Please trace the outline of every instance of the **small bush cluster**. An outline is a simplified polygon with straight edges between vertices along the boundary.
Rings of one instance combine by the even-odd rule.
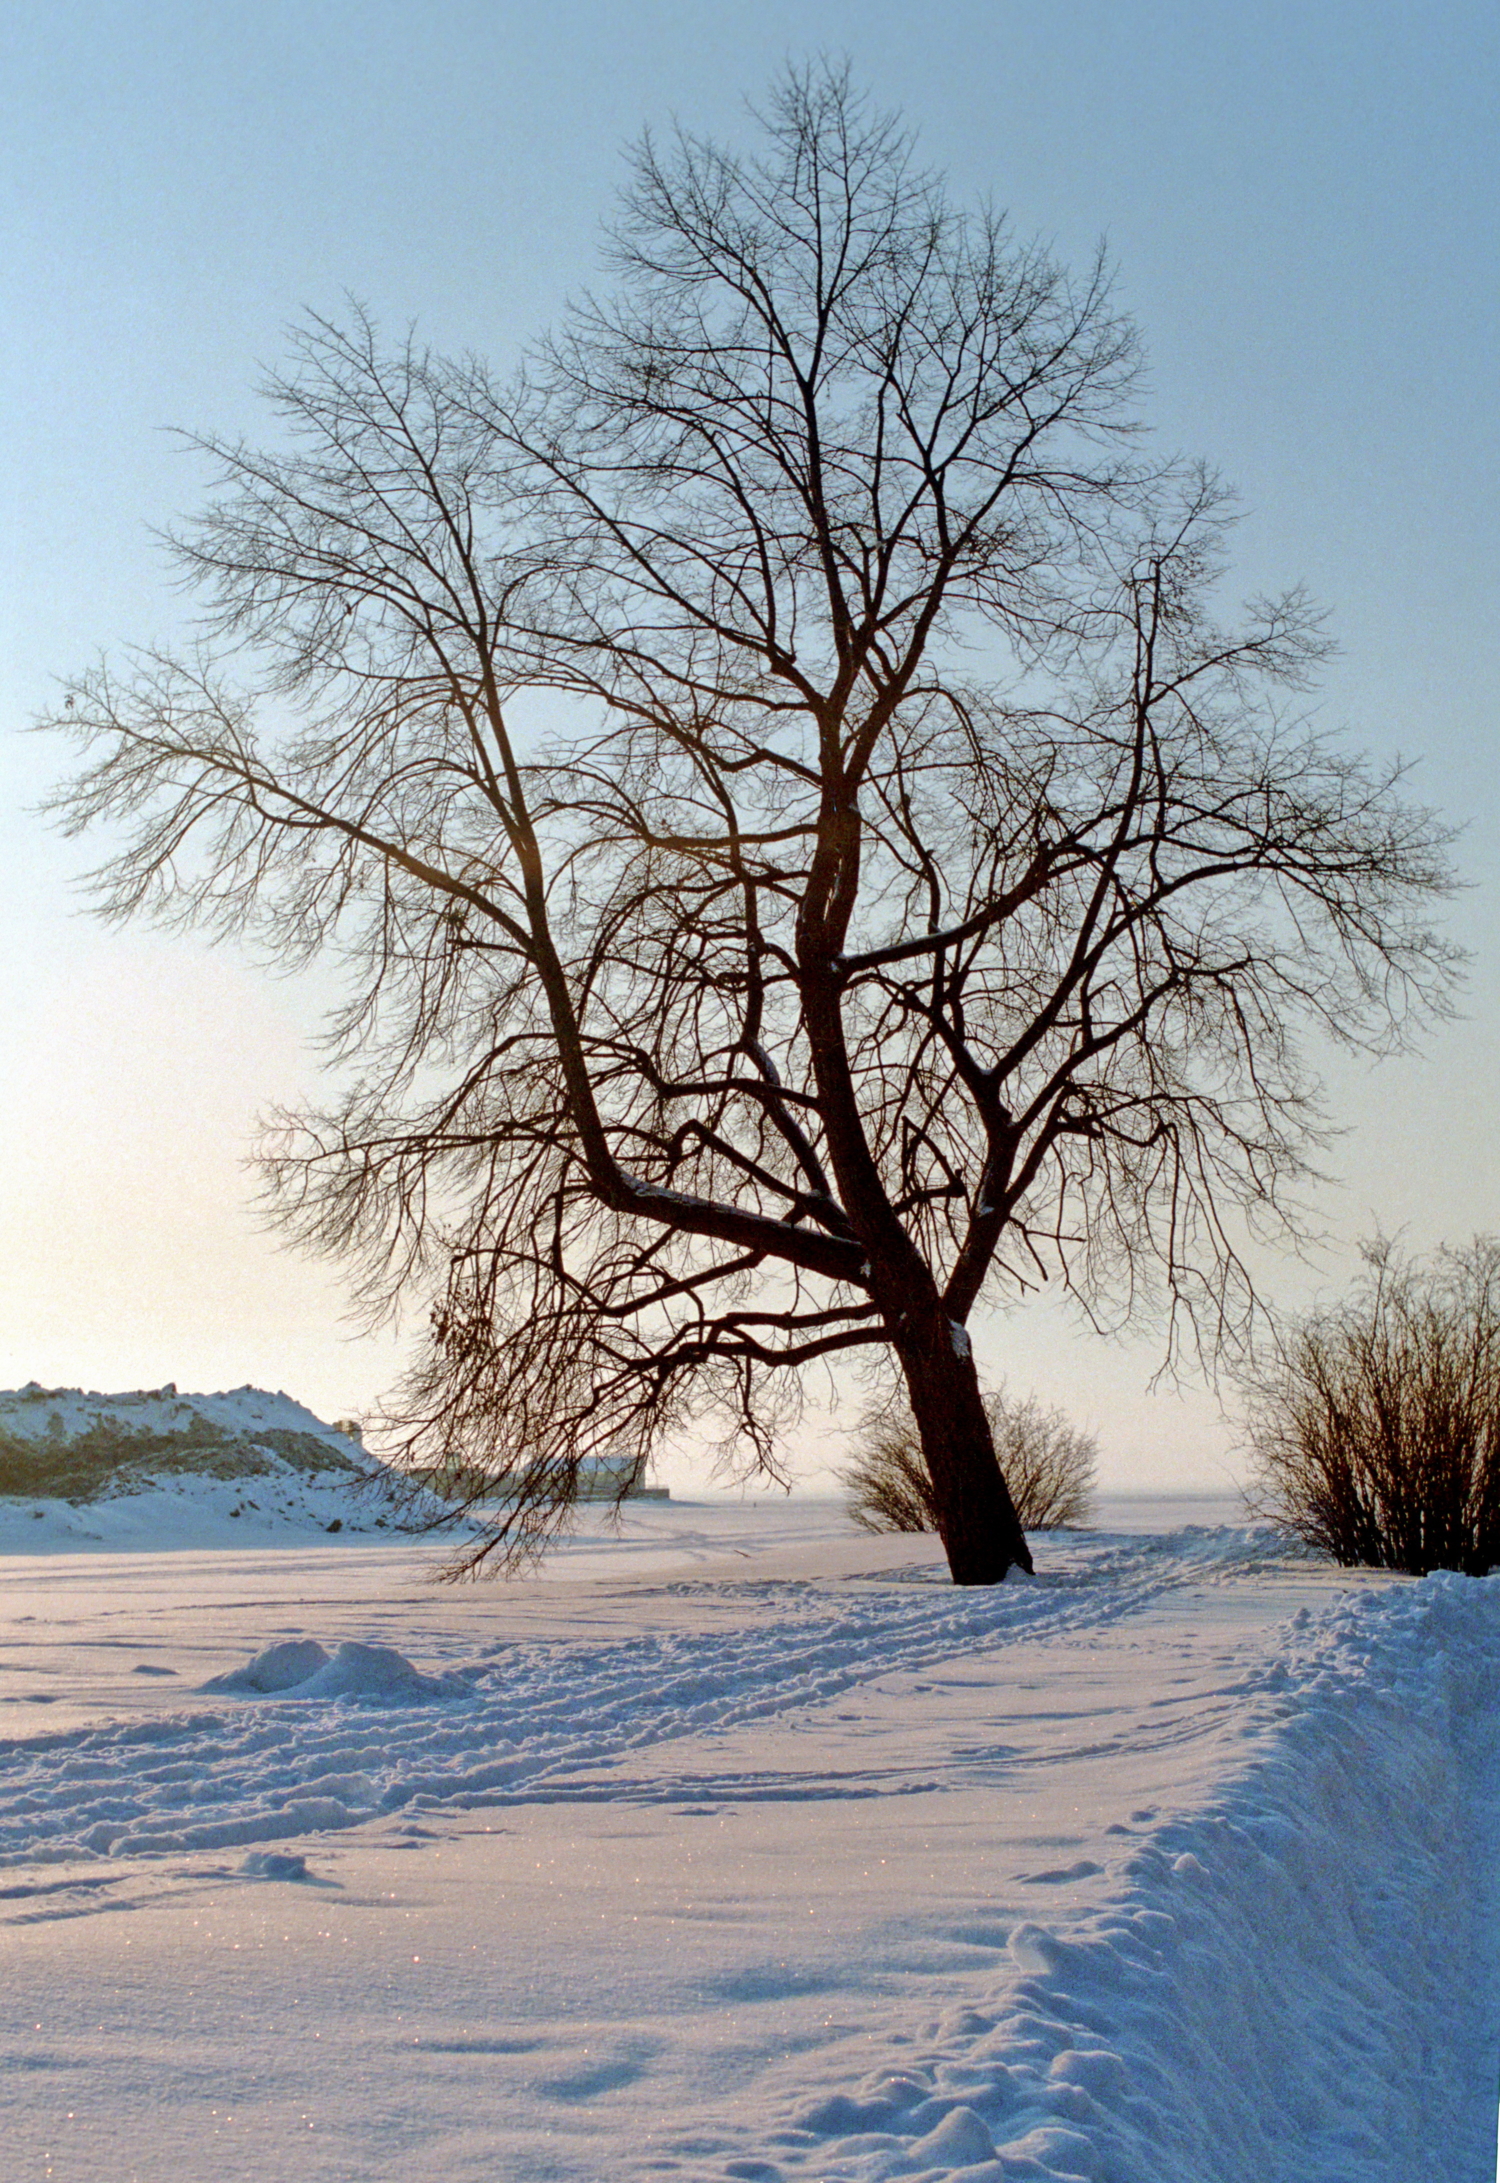
[[[1420,1575],[1440,1567],[1480,1575],[1500,1565],[1500,1240],[1480,1239],[1464,1250],[1442,1250],[1430,1267],[1404,1260],[1384,1242],[1368,1250],[1369,1275],[1349,1301],[1300,1321],[1282,1340],[1275,1360],[1247,1382],[1250,1444],[1255,1458],[1257,1507],[1284,1531],[1347,1566],[1372,1566]]]
[[[1072,1426],[1061,1411],[1044,1408],[1035,1397],[1014,1401],[1003,1388],[985,1399],[998,1459],[1024,1532],[1040,1531],[1083,1522],[1089,1512],[1097,1463],[1097,1439]],[[937,1530],[935,1503],[915,1421],[908,1409],[884,1413],[866,1425],[855,1462],[843,1474],[851,1516],[864,1528],[879,1532]]]

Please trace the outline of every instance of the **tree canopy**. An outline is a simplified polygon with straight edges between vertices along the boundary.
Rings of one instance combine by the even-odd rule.
[[[365,316],[307,321],[267,392],[281,431],[271,451],[208,439],[217,484],[174,548],[205,609],[202,649],[83,676],[57,718],[89,751],[60,803],[67,824],[126,823],[98,882],[106,910],[255,935],[280,962],[334,955],[349,981],[332,1044],[345,1069],[328,1112],[284,1119],[267,1170],[288,1230],[358,1265],[366,1302],[427,1295],[432,1325],[401,1410],[413,1462],[443,1461],[490,1522],[479,1556],[528,1553],[564,1518],[586,1457],[646,1454],[692,1421],[776,1476],[779,1434],[808,1364],[851,1356],[900,1374],[917,1423],[950,1564],[959,1581],[995,1581],[1028,1554],[994,1455],[966,1330],[977,1305],[1055,1279],[1112,1322],[1143,1305],[1211,1348],[1250,1306],[1236,1222],[1283,1222],[1319,1124],[1308,1034],[1378,1049],[1441,999],[1452,961],[1429,916],[1445,884],[1444,828],[1297,711],[1325,642],[1298,590],[1226,618],[1217,604],[1229,507],[1209,473],[1146,454],[1135,407],[1139,349],[1101,260],[1075,278],[990,212],[957,209],[899,121],[872,111],[841,70],[815,66],[778,81],[745,153],[684,133],[639,144],[613,234],[607,291],[583,299],[513,379],[379,335]]]

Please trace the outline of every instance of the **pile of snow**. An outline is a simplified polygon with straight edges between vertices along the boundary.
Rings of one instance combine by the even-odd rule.
[[[244,1667],[209,1679],[203,1689],[248,1695],[273,1695],[293,1690],[329,1665],[330,1656],[322,1645],[311,1639],[290,1639],[264,1649]]]
[[[277,1539],[386,1531],[432,1512],[405,1507],[394,1475],[367,1454],[352,1433],[327,1424],[284,1393],[247,1387],[211,1394],[180,1394],[175,1386],[113,1394],[33,1384],[0,1394],[0,1551],[42,1552],[81,1547],[140,1548],[262,1544]]]
[[[345,1698],[364,1702],[409,1705],[434,1697],[467,1696],[468,1686],[460,1680],[429,1677],[418,1670],[403,1654],[391,1647],[351,1641],[341,1643],[332,1657],[315,1639],[286,1640],[260,1652],[242,1669],[211,1678],[201,1687],[206,1691],[249,1696],[276,1696],[300,1698]]]

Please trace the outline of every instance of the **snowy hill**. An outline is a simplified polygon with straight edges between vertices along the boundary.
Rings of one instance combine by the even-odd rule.
[[[237,1545],[404,1528],[412,1519],[398,1511],[394,1479],[351,1435],[325,1423],[287,1394],[248,1387],[211,1394],[180,1394],[175,1386],[112,1394],[34,1384],[0,1394],[0,1551],[52,1551],[71,1545],[153,1548],[177,1545]]]

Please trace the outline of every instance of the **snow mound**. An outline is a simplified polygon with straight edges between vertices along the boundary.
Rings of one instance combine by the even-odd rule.
[[[172,1383],[158,1389],[111,1394],[33,1384],[0,1393],[0,1552],[42,1552],[102,1546],[136,1551],[178,1546],[253,1546],[276,1540],[415,1528],[446,1513],[436,1500],[412,1493],[404,1480],[365,1451],[357,1437],[325,1423],[287,1394],[248,1387],[211,1394],[180,1394]]]
[[[286,1640],[261,1651],[244,1668],[211,1678],[202,1686],[204,1690],[250,1695],[278,1694],[295,1688],[329,1665],[330,1656],[322,1645],[311,1639]]]
[[[340,1643],[332,1659],[287,1694],[307,1698],[348,1698],[366,1702],[404,1704],[453,1696],[464,1687],[447,1679],[426,1676],[394,1648],[351,1641]]]
[[[332,1657],[313,1639],[279,1642],[256,1655],[244,1668],[209,1679],[202,1690],[239,1695],[326,1699],[343,1698],[360,1702],[404,1705],[467,1694],[467,1686],[452,1679],[426,1676],[395,1648],[351,1641],[341,1643]]]

